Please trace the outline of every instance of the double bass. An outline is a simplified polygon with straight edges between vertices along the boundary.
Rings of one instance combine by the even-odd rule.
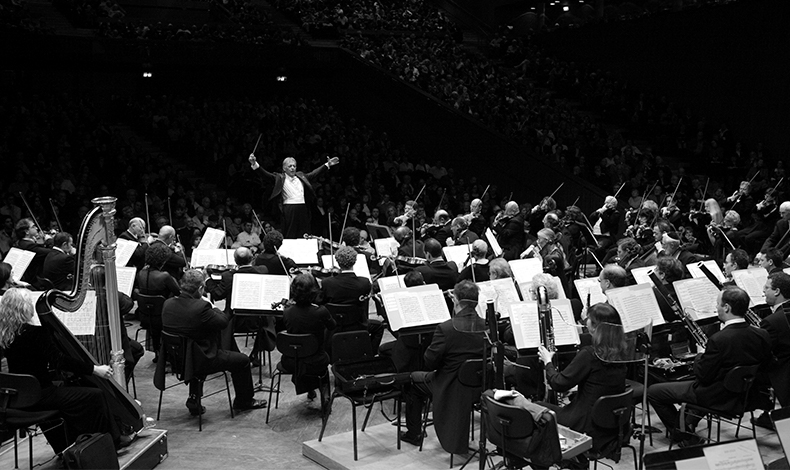
[[[53,312],[54,308],[67,312],[76,312],[85,300],[89,287],[93,265],[96,258],[95,254],[107,240],[114,239],[112,219],[114,212],[114,198],[100,198],[94,200],[96,207],[86,215],[79,229],[74,277],[76,285],[70,293],[53,289],[42,294],[37,301],[35,307],[42,326],[48,329],[54,340],[56,346],[63,354],[87,363],[98,365],[107,361],[97,360],[96,355],[109,352],[103,351],[109,343],[108,328],[97,328],[94,340],[96,348],[93,353],[80,340],[75,337]],[[119,375],[116,371],[114,379],[107,380],[92,376],[81,377],[85,382],[104,391],[113,416],[122,423],[123,428],[139,431],[143,428],[145,415],[140,405],[126,392],[125,387],[117,382]],[[106,312],[114,310],[121,328],[123,326],[116,308],[97,308],[97,323],[107,323]],[[108,302],[118,302],[117,292],[106,291]],[[106,274],[114,280],[115,272],[109,273],[109,268]],[[99,319],[102,313],[106,316],[103,321]],[[97,299],[103,298],[103,295],[97,295]],[[113,267],[114,261],[108,264]]]

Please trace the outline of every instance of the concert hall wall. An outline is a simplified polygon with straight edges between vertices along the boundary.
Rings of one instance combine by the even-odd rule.
[[[754,0],[674,13],[663,13],[642,19],[586,26],[573,30],[562,30],[537,37],[545,47],[564,60],[593,61],[603,70],[610,70],[632,83],[636,89],[645,89],[666,95],[676,102],[686,104],[707,118],[708,125],[716,130],[724,118],[736,138],[750,144],[761,140],[774,157],[783,157],[790,149],[790,134],[786,131],[790,126],[790,47],[790,28],[786,27],[790,14],[790,3],[786,0]]]

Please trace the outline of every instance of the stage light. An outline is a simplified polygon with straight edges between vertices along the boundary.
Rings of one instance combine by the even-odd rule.
[[[563,6],[563,11],[567,12],[569,11],[569,7],[567,6]]]
[[[276,81],[280,82],[284,82],[287,81],[287,77],[285,76],[277,76],[276,79]]]
[[[150,72],[143,72],[143,77],[146,78],[152,78],[152,73]]]

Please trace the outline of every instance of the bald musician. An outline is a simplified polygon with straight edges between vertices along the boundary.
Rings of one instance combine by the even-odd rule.
[[[269,200],[282,197],[278,205],[283,213],[283,233],[285,238],[292,239],[299,238],[310,232],[310,221],[311,211],[307,203],[313,203],[316,199],[311,180],[315,179],[324,171],[339,163],[339,157],[327,158],[327,162],[307,174],[296,171],[297,163],[295,159],[290,157],[284,159],[282,163],[283,173],[271,173],[262,168],[258,163],[254,154],[250,154],[249,159],[252,170],[262,178],[274,180],[274,185]]]
[[[183,248],[177,241],[176,232],[172,226],[168,225],[164,225],[159,231],[158,238],[152,241],[151,245],[162,243],[170,249],[170,255],[161,270],[167,272],[177,280],[181,278],[183,268],[186,268],[186,259],[184,255]]]
[[[138,271],[142,269],[145,264],[145,252],[148,245],[145,234],[146,234],[146,223],[142,218],[134,217],[129,222],[127,230],[118,235],[119,238],[139,243],[137,247],[127,263],[127,266],[137,267]]]
[[[485,231],[488,226],[486,217],[482,215],[483,203],[482,199],[476,198],[471,201],[470,206],[470,213],[465,215],[469,228],[472,232],[476,233],[479,237],[483,237]]]
[[[593,224],[592,231],[598,242],[598,246],[595,253],[599,259],[603,259],[608,249],[614,244],[619,231],[619,225],[620,213],[617,208],[618,202],[614,196],[606,196],[604,205],[592,213],[589,217],[590,223]]]
[[[507,261],[517,259],[524,248],[525,243],[524,224],[524,218],[520,213],[520,209],[518,205],[515,201],[510,201],[506,205],[503,213],[498,215],[494,222],[493,227],[498,242],[503,252],[503,258]]]
[[[488,250],[488,244],[479,238],[472,243],[471,251],[472,259],[471,263],[464,268],[458,275],[458,281],[465,280],[473,280],[477,282],[487,281],[490,280],[489,265],[489,261],[486,257]]]
[[[790,242],[790,201],[781,202],[779,209],[780,219],[776,224],[773,231],[766,240],[763,245],[761,251],[771,248],[776,248],[785,253]]]
[[[450,226],[452,233],[452,238],[446,238],[446,245],[449,246],[470,244],[479,239],[479,236],[474,232],[470,230],[467,222],[464,217],[459,216],[453,219]]]

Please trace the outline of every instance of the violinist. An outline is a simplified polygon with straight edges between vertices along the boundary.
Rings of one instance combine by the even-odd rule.
[[[505,209],[496,216],[492,228],[503,251],[503,256],[505,260],[513,260],[518,258],[523,249],[525,244],[524,221],[524,216],[520,214],[520,209],[518,205],[515,201],[510,201],[505,205]]]
[[[420,238],[436,238],[444,247],[446,242],[452,235],[450,226],[450,218],[448,212],[441,209],[436,211],[433,224],[424,224],[420,228]]]
[[[748,253],[744,250],[739,248],[728,253],[725,258],[723,265],[723,273],[727,281],[721,284],[725,286],[730,285],[735,285],[735,282],[732,277],[732,272],[741,269],[747,269],[750,261]]]
[[[360,330],[367,331],[370,336],[373,351],[378,351],[385,328],[379,320],[368,320],[368,300],[363,301],[359,300],[371,294],[371,282],[367,278],[358,276],[354,272],[353,267],[357,260],[357,252],[354,248],[347,246],[341,246],[334,255],[341,272],[335,276],[329,277],[323,280],[319,296],[318,303],[323,305],[330,304],[337,304],[358,307],[359,317],[348,321],[334,330],[332,334],[339,332]]]
[[[379,274],[382,269],[377,260],[373,259],[371,255],[375,256],[375,250],[369,243],[367,240],[367,232],[354,227],[346,227],[341,236],[341,243],[355,249],[357,253],[365,255],[369,271],[372,275]]]
[[[35,285],[42,271],[45,258],[50,253],[51,249],[44,246],[42,236],[38,227],[31,218],[23,218],[16,223],[15,230],[17,240],[16,247],[23,250],[35,252],[34,257],[21,279],[22,281]]]
[[[607,196],[603,206],[590,214],[589,219],[593,225],[592,230],[598,241],[598,245],[595,251],[595,255],[600,259],[604,258],[608,250],[615,242],[616,237],[619,231],[619,223],[620,213],[617,208],[618,202],[614,196]]]
[[[465,218],[459,216],[452,220],[450,228],[452,232],[452,238],[447,237],[446,242],[447,246],[463,245],[470,244],[479,238],[477,234],[469,229]]]
[[[427,265],[417,267],[415,270],[421,272],[426,284],[437,284],[442,291],[452,289],[456,284],[459,272],[455,262],[451,261],[445,261],[442,255],[442,248],[437,240],[430,238],[424,242]]]
[[[551,211],[556,210],[556,202],[552,197],[548,196],[543,198],[538,205],[533,207],[527,217],[530,227],[530,233],[533,237],[537,237],[537,232],[539,228],[544,226],[543,221],[544,217]]]
[[[551,229],[543,228],[537,232],[537,241],[520,254],[520,259],[533,258],[542,259],[550,255],[557,255],[561,257],[562,261],[562,270],[565,266],[565,256],[562,247],[555,239],[556,238],[555,234]]]
[[[659,257],[666,256],[674,258],[680,261],[684,268],[684,273],[689,274],[685,267],[688,264],[698,261],[697,256],[681,245],[680,237],[677,232],[668,232],[663,237],[662,241],[663,251],[659,253]]]
[[[646,265],[644,260],[640,258],[642,247],[637,241],[629,237],[621,239],[617,241],[617,252],[616,263],[625,269],[629,277],[629,284],[635,284],[631,271],[636,268],[643,267]]]
[[[790,243],[790,201],[783,201],[779,207],[779,212],[780,218],[777,222],[773,230],[762,246],[762,249],[773,248],[779,248],[783,253],[787,253],[787,248]]]
[[[282,245],[283,241],[283,234],[276,230],[272,230],[264,235],[263,244],[263,251],[255,259],[253,266],[265,266],[270,274],[280,274],[285,275],[289,274],[292,270],[297,269],[296,263],[291,259],[287,257],[279,255],[277,251]]]
[[[470,213],[464,215],[470,230],[478,235],[478,237],[482,237],[488,225],[486,217],[482,214],[483,202],[481,199],[477,198],[471,201],[470,206]]]
[[[394,239],[398,242],[399,246],[397,253],[398,256],[408,257],[425,258],[424,242],[420,240],[414,240],[412,237],[412,233],[411,229],[405,226],[397,228],[394,232]]]
[[[657,207],[653,201],[646,201],[638,215],[638,220],[627,228],[625,232],[625,236],[633,239],[641,246],[643,251],[649,249],[655,242],[655,236],[650,223],[656,218],[656,212],[651,206]]]
[[[167,247],[169,251],[169,255],[164,265],[160,268],[167,272],[177,280],[181,277],[184,268],[186,268],[186,261],[183,250],[183,246],[177,242],[176,233],[174,227],[167,225],[163,225],[159,232],[158,238],[152,241],[150,246],[159,245],[163,245]]]
[[[134,217],[129,222],[127,229],[118,236],[119,238],[139,243],[134,253],[128,261],[127,266],[133,266],[140,270],[145,264],[145,252],[148,246],[149,241],[146,235],[146,223],[142,218]]]
[[[234,333],[256,331],[257,333],[253,348],[249,355],[252,365],[260,365],[258,357],[259,352],[265,349],[270,351],[275,348],[276,335],[271,317],[236,317],[231,307],[233,278],[236,273],[251,274],[268,274],[269,272],[266,266],[252,266],[254,256],[250,248],[240,247],[234,251],[234,258],[237,268],[223,272],[219,281],[209,278],[206,282],[206,289],[214,301],[225,299],[225,311],[230,319],[229,326],[221,331],[221,349],[240,352],[233,336]]]
[[[745,228],[734,233],[731,238],[733,243],[737,246],[743,246],[747,251],[754,252],[759,250],[763,242],[768,236],[779,218],[776,201],[774,197],[774,188],[766,189],[765,198],[756,205],[752,213],[752,224]]]
[[[755,203],[750,193],[752,189],[750,181],[742,181],[740,184],[738,189],[721,204],[724,210],[725,209],[736,211],[743,219],[750,220],[752,212],[755,208]]]
[[[75,261],[74,254],[73,239],[71,235],[65,232],[59,232],[54,238],[54,243],[53,248],[45,259],[42,270],[42,277],[50,280],[55,288],[62,291],[67,292],[71,291],[74,286],[74,279]]]
[[[472,260],[470,264],[463,268],[458,277],[458,281],[468,279],[477,282],[487,281],[490,280],[489,269],[489,261],[486,257],[488,250],[488,244],[479,238],[472,243],[471,252]],[[474,277],[472,272],[474,269]]]
[[[695,238],[702,243],[702,250],[711,253],[712,251],[713,243],[708,235],[707,231],[708,225],[713,224],[719,227],[723,222],[724,216],[718,202],[714,198],[710,198],[704,201],[704,207],[703,211],[692,210],[689,214],[689,219],[693,225]]]
[[[667,195],[665,198],[665,204],[660,210],[660,214],[662,218],[666,220],[671,224],[676,227],[678,226],[682,216],[681,212],[677,205],[676,197],[673,197],[673,195]]]
[[[713,246],[712,250],[712,254],[715,259],[720,262],[723,260],[725,252],[731,247],[731,238],[736,232],[741,221],[740,215],[736,212],[732,210],[728,210],[725,214],[722,225],[718,226],[711,224],[707,227],[708,237]]]
[[[390,218],[387,225],[391,227],[397,227],[412,226],[412,219],[416,216],[417,210],[416,201],[412,200],[408,200],[405,204],[404,213],[402,215]]]
[[[134,295],[139,294],[154,296],[161,296],[168,298],[180,295],[180,288],[174,277],[163,269],[172,254],[171,250],[165,245],[161,243],[154,243],[145,252],[145,267],[137,273]],[[151,318],[151,325],[141,325],[148,329],[151,339],[151,346],[155,354],[154,363],[158,360],[161,333],[162,328],[161,317]]]

